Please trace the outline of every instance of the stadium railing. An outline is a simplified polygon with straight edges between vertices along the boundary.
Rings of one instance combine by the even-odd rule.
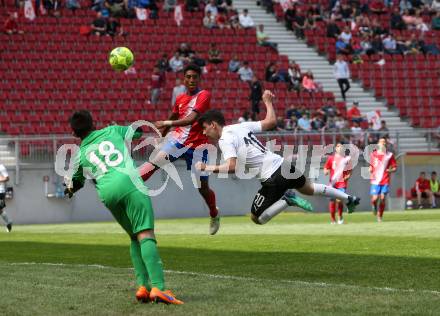
[[[50,136],[32,136],[4,137],[0,136],[0,145],[2,145],[2,149],[0,149],[0,162],[8,166],[19,168],[25,165],[54,163],[57,151],[63,144],[74,144],[79,145],[79,140],[70,136],[52,135]],[[361,138],[358,134],[347,132],[317,132],[313,133],[307,132],[277,131],[271,132],[261,133],[257,135],[261,141],[266,142],[271,141],[272,146],[274,141],[276,145],[307,145],[311,146],[318,145],[330,145],[341,141],[347,143],[357,138],[361,144],[361,150],[368,141],[368,132],[364,130]],[[417,133],[426,137],[428,145],[427,152],[436,152],[440,151],[440,134],[438,129],[416,129]],[[414,132],[400,131],[390,131],[386,133],[390,136],[391,149],[396,153],[400,153],[399,146],[405,142],[405,137],[413,136]],[[139,150],[133,153],[133,157],[137,160],[146,160],[153,148],[150,146]],[[136,144],[131,147],[134,148]]]

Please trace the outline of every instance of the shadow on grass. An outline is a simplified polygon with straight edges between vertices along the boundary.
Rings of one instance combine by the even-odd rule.
[[[158,247],[166,269],[192,272],[241,276],[274,280],[295,280],[364,286],[387,287],[411,289],[440,290],[440,275],[437,270],[440,265],[440,259],[352,254],[307,253],[299,252],[254,252]],[[130,267],[129,246],[91,245],[26,242],[0,242],[0,262],[18,263],[23,262],[36,262],[78,264],[97,264],[116,267]]]

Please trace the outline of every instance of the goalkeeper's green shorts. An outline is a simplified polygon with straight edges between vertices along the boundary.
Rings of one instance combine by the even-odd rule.
[[[133,238],[140,232],[146,230],[154,229],[154,214],[150,197],[139,191],[137,190],[127,194],[116,203],[104,203],[109,209],[116,220],[129,235]]]

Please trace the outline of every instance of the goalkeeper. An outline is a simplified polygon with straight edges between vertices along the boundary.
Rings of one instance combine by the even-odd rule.
[[[91,114],[87,111],[77,111],[70,117],[70,124],[75,136],[81,139],[80,151],[75,158],[75,171],[65,193],[71,197],[77,191],[83,187],[85,179],[84,172],[94,180],[99,197],[112,214],[116,220],[128,234],[131,238],[130,253],[135,272],[136,280],[139,287],[136,294],[137,301],[145,302],[152,301],[178,305],[184,303],[179,300],[169,291],[165,291],[163,266],[157,248],[154,232],[154,216],[151,202],[148,192],[141,179],[129,152],[125,145],[125,139],[131,137],[140,138],[142,133],[129,127],[117,126],[110,126],[99,130],[95,130]]]

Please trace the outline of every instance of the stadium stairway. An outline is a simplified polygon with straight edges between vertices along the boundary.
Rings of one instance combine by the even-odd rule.
[[[270,37],[270,41],[278,43],[279,53],[288,56],[289,59],[294,60],[300,65],[302,71],[304,72],[310,69],[313,73],[316,80],[322,84],[325,91],[333,92],[336,97],[336,101],[343,101],[341,95],[339,87],[333,75],[333,67],[328,61],[326,57],[319,55],[313,47],[309,47],[304,40],[297,39],[292,32],[286,30],[283,23],[278,22],[273,14],[266,13],[265,9],[257,5],[255,0],[235,0],[234,7],[240,11],[247,8],[256,25],[263,24],[265,28],[265,33]],[[364,90],[360,83],[351,81],[351,89],[347,92],[347,101],[346,99],[348,110],[354,101],[359,102],[359,108],[364,116],[367,112],[379,110],[383,119],[386,120],[388,128],[392,131],[401,132],[401,138],[399,146],[401,152],[412,151],[428,151],[428,146],[426,138],[414,128],[410,126],[408,122],[402,120],[397,112],[388,109],[385,103],[376,99],[372,92]]]

